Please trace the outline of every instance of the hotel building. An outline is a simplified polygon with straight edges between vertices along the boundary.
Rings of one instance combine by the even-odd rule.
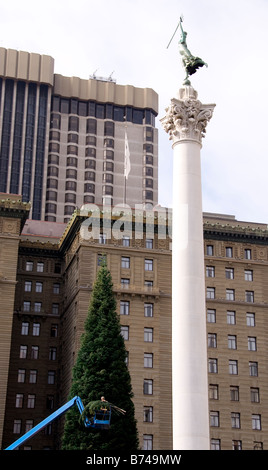
[[[1,288],[5,289],[6,301],[2,306],[1,345],[6,355],[1,358],[6,367],[6,375],[1,374],[2,396],[6,397],[1,418],[2,446],[6,447],[26,431],[66,401],[71,381],[71,372],[76,356],[88,309],[92,288],[100,262],[105,258],[112,276],[116,300],[127,351],[141,449],[172,450],[171,343],[171,265],[172,247],[168,224],[170,215],[164,210],[132,215],[120,236],[116,230],[112,230],[110,238],[103,236],[104,220],[111,220],[112,227],[123,215],[113,211],[109,219],[105,213],[96,209],[96,217],[100,217],[101,237],[91,238],[83,227],[89,214],[78,210],[67,225],[53,222],[26,220],[28,208],[18,200],[4,200],[4,195],[1,204],[1,246],[6,254],[1,267]],[[267,319],[268,297],[266,286],[268,281],[268,231],[266,225],[238,221],[232,216],[204,214],[204,255],[206,275],[207,342],[211,449],[227,450],[234,449],[251,450],[268,448],[267,340],[268,328]],[[58,449],[60,445],[61,420],[54,423],[25,444],[24,449]],[[10,243],[17,249],[10,254],[7,249]]]
[[[20,194],[25,202],[32,202],[30,218],[40,220],[67,222],[75,209],[86,203],[107,204],[115,205],[125,203],[132,205],[139,204],[149,204],[156,205],[158,201],[158,132],[155,126],[155,118],[158,112],[158,96],[152,89],[116,84],[115,80],[93,77],[87,80],[76,77],[66,77],[54,73],[54,59],[49,56],[8,49],[0,48],[0,191],[4,193]],[[130,169],[127,180],[124,176],[125,150],[126,135],[130,154]]]

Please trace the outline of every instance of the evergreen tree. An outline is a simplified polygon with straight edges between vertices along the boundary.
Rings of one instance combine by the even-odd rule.
[[[103,396],[109,402],[126,411],[126,415],[118,414],[112,410],[110,430],[97,430],[93,428],[86,428],[83,423],[78,410],[76,406],[69,410],[66,416],[62,445],[62,449],[73,450],[109,450],[126,452],[138,450],[138,438],[136,422],[134,415],[134,406],[131,398],[133,396],[130,377],[125,360],[126,352],[124,341],[120,331],[120,322],[116,310],[116,301],[112,289],[112,282],[111,275],[106,266],[102,266],[99,270],[92,294],[87,318],[85,324],[85,331],[82,337],[81,344],[76,363],[73,368],[73,379],[69,398],[79,395],[85,407],[93,401],[98,400]]]

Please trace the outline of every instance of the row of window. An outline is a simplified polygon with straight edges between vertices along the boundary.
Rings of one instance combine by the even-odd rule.
[[[207,256],[214,256],[214,245],[206,245],[205,252]],[[248,248],[247,248],[245,249],[244,250],[244,259],[248,260],[252,259],[252,250]],[[229,247],[225,247],[225,256],[229,258],[232,258],[233,256],[233,247],[227,246]]]
[[[132,122],[135,124],[142,124],[155,125],[155,119],[156,113],[150,109],[144,109],[128,106],[124,106],[108,103],[99,103],[91,100],[83,101],[72,98],[69,99],[58,96],[52,96],[51,110],[55,112],[60,112],[64,114],[73,114],[84,117],[90,116],[99,119],[112,119],[115,121],[123,122],[125,121]],[[53,113],[51,116],[51,127],[55,127],[53,124]],[[60,115],[58,115],[60,119]]]
[[[40,349],[39,346],[35,345],[28,346],[26,345],[20,345],[19,356],[20,359],[32,359],[37,360],[39,357],[39,353]],[[57,354],[57,349],[53,347],[52,346],[49,350],[49,359],[52,360],[56,360]]]
[[[218,384],[209,384],[209,398],[212,400],[219,400],[219,388]],[[259,388],[255,387],[250,387],[250,402],[253,403],[260,403],[260,392]],[[231,385],[230,388],[230,401],[239,401],[240,399],[239,390],[240,390],[239,386],[235,386]]]
[[[26,372],[26,369],[19,369],[18,371],[17,382],[20,383],[26,383],[26,378],[28,382],[28,383],[35,384],[37,383],[38,371],[34,369],[29,370],[28,374]],[[50,348],[49,355],[49,360],[54,361],[52,360],[56,360],[56,348]],[[50,371],[48,375],[48,382],[50,385],[51,376],[55,374],[50,373],[56,371]],[[29,376],[28,377],[28,379],[27,379],[27,375]]]
[[[125,300],[121,300],[120,303],[120,314],[123,315],[129,315],[130,313],[130,301]],[[145,302],[144,305],[144,316],[147,317],[153,317],[154,311],[154,304],[152,303]],[[147,282],[152,282],[150,281],[149,281]]]
[[[34,283],[33,281],[28,281],[27,279],[24,284],[24,291],[27,292],[32,292],[32,290]],[[43,291],[43,282],[37,281],[35,283],[35,292],[38,293],[42,293]],[[58,283],[54,283],[52,289],[53,294],[59,294],[60,292],[60,284]]]
[[[215,267],[213,266],[206,266],[206,277],[213,278],[215,277]],[[225,275],[226,279],[233,280],[234,278],[234,272],[235,274],[234,268],[228,268],[225,268]],[[253,281],[253,270],[245,269],[244,272],[244,277],[245,281]]]
[[[210,450],[221,450],[221,440],[219,439],[214,439],[216,438],[212,439],[211,440]],[[232,450],[242,450],[242,441],[240,440],[232,440]],[[253,450],[263,450],[263,442],[255,441],[253,443]]]
[[[28,260],[25,265],[25,269],[27,272],[31,272],[35,271],[36,272],[41,273],[45,272],[45,263],[40,261],[36,262]],[[59,273],[61,272],[61,266],[59,263],[55,263],[54,266],[54,273],[58,274]]]
[[[22,335],[26,336],[30,334],[30,323],[26,321],[23,321],[21,325],[21,335]],[[38,322],[33,322],[32,329],[32,335],[35,336],[40,336],[41,326],[42,325]],[[50,331],[50,337],[56,338],[57,336],[58,338],[58,324],[51,324]]]
[[[217,334],[215,333],[208,333],[208,347],[211,348],[217,348]],[[257,351],[257,338],[252,336],[248,336],[248,350],[251,351]],[[237,339],[236,335],[228,335],[227,340],[228,338],[228,348],[231,349],[237,349]]]
[[[231,412],[231,427],[236,429],[240,429],[241,427],[241,417],[239,412]],[[220,427],[220,412],[218,411],[211,411],[210,414],[210,426],[213,427]],[[252,414],[251,418],[252,422],[252,429],[255,430],[261,430],[261,415],[259,414]]]
[[[130,257],[122,256],[121,259],[121,268],[128,269],[130,269]],[[144,262],[144,267],[145,271],[153,271],[153,260],[151,259],[145,259]],[[149,244],[152,249],[153,241],[153,240],[148,240],[148,245],[149,247]],[[146,244],[147,246],[147,242],[146,240]]]
[[[23,304],[23,312],[28,312],[41,313],[43,312],[42,305],[43,305],[42,302],[38,302],[24,301]],[[52,303],[52,305],[49,313],[53,315],[58,315],[59,313],[59,304],[57,303]]]
[[[218,372],[218,359],[216,358],[209,358],[208,361],[208,372],[213,374],[217,374]],[[253,361],[249,361],[249,376],[256,377],[258,376],[258,362]],[[229,374],[232,375],[238,375],[238,360],[231,360],[230,358],[229,363]]]
[[[255,313],[253,312],[246,312],[246,325],[250,327],[255,327],[256,323],[255,317]],[[234,325],[236,324],[236,311],[234,311],[228,310],[226,314],[227,324]],[[207,312],[207,319],[208,323],[216,323],[216,309],[208,309]]]
[[[206,290],[206,298],[209,299],[216,299],[216,288],[214,287],[207,287]],[[231,289],[227,288],[225,292],[226,293],[225,300],[231,301],[235,301],[235,289]],[[245,296],[244,300],[245,302],[254,303],[254,291],[245,290]]]

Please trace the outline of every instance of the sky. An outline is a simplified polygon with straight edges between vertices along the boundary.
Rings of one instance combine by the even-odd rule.
[[[178,49],[179,31],[167,49],[168,44],[183,14],[183,28],[187,33],[187,45],[193,55],[201,57],[209,66],[200,69],[190,78],[192,86],[197,90],[199,100],[205,104],[216,104],[212,119],[208,124],[201,152],[203,200],[203,211],[234,215],[238,220],[268,224],[267,182],[268,170],[268,92],[268,0],[57,0],[23,0],[0,0],[0,47],[22,50],[50,55],[55,59],[54,73],[88,79],[91,74],[107,77],[111,75],[118,84],[152,88],[159,94],[159,113],[156,123],[159,135],[159,204],[172,208],[172,164],[173,154],[171,143],[160,122],[166,108],[181,86],[185,76]]]

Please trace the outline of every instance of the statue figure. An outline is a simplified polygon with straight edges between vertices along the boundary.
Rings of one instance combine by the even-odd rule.
[[[200,58],[192,55],[187,46],[186,40],[187,36],[187,32],[184,31],[182,25],[183,18],[181,16],[179,23],[167,47],[168,47],[180,25],[181,35],[179,42],[179,51],[182,57],[182,63],[184,68],[186,72],[186,76],[183,84],[190,85],[189,76],[195,73],[198,68],[205,65],[207,68],[207,64]]]

